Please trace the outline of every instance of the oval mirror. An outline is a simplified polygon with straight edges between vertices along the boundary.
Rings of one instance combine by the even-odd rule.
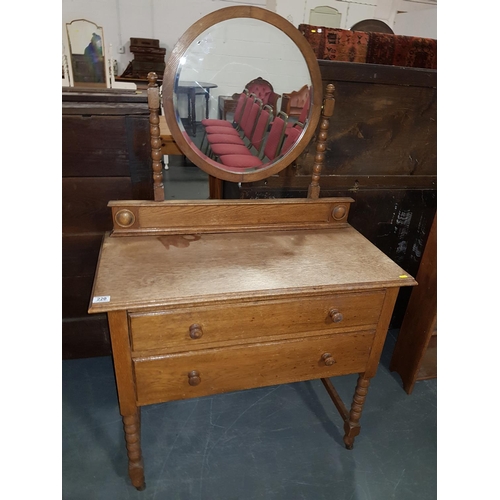
[[[318,63],[309,43],[295,27],[279,15],[258,7],[237,6],[221,9],[206,16],[189,28],[176,44],[167,62],[163,80],[162,95],[166,120],[173,137],[180,149],[193,163],[212,176],[232,182],[250,182],[262,179],[282,170],[295,160],[312,138],[320,117],[322,102],[322,82]]]

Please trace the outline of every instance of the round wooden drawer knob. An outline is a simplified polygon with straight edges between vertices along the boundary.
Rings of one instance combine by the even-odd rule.
[[[190,372],[189,371],[188,378],[189,385],[194,386],[196,386],[200,384],[201,382],[201,378],[199,372],[195,370],[194,370]]]
[[[189,330],[189,334],[192,340],[193,339],[198,339],[202,337],[203,333],[202,327],[198,324],[194,324],[190,326]]]
[[[342,321],[343,320],[343,316],[337,309],[334,309],[330,310],[329,314],[331,318],[334,323],[338,323]]]
[[[322,356],[322,360],[323,360],[326,366],[331,366],[336,362],[335,360],[330,353],[324,353]]]

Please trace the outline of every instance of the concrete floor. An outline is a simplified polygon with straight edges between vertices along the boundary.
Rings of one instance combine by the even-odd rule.
[[[63,360],[63,467],[62,472],[63,498],[67,500],[181,499],[186,500],[292,500],[297,499],[324,500],[429,500],[437,498],[436,417],[437,380],[419,381],[410,397],[404,392],[398,375],[387,370],[398,330],[390,330],[378,374],[372,380],[361,420],[362,428],[352,451],[345,449],[342,442],[342,421],[320,381],[304,382],[148,406],[142,409],[142,446],[147,487],[140,493],[130,484],[122,423],[119,413],[111,357]],[[332,379],[343,400],[350,405],[357,376],[345,376]]]

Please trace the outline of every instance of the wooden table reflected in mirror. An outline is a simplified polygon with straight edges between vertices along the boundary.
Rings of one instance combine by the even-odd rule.
[[[209,115],[210,89],[217,88],[216,84],[212,83],[192,81],[182,81],[178,83],[177,90],[177,94],[186,94],[188,97],[188,113],[187,122],[188,128],[190,128],[194,137],[196,137],[196,95],[203,95],[205,98],[205,110],[206,108],[205,116],[208,120]]]

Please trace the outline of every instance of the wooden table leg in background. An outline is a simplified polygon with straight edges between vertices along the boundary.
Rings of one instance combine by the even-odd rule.
[[[223,199],[223,181],[220,179],[209,175],[209,199]]]

